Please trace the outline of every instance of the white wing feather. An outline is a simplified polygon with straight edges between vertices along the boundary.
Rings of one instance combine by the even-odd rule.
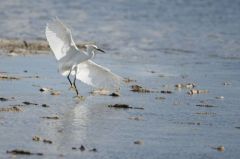
[[[72,37],[71,32],[58,18],[56,18],[46,25],[46,37],[53,52],[59,64],[59,70],[62,75],[66,76],[73,67],[77,66],[77,73],[76,78],[89,85],[99,88],[115,89],[119,88],[122,81],[121,77],[113,73],[108,69],[101,66],[89,60],[84,61],[86,58],[86,54],[80,51],[75,44]],[[75,70],[72,70],[72,74],[75,74]],[[82,63],[81,58],[83,61]]]
[[[73,54],[79,51],[75,44],[72,38],[71,31],[57,18],[56,18],[51,21],[51,22],[47,24],[45,32],[47,40],[48,40],[50,47],[52,50],[57,60],[59,60],[68,54]]]
[[[76,78],[87,84],[97,88],[118,89],[116,88],[119,88],[121,83],[122,79],[121,77],[113,73],[108,69],[97,64],[90,60],[88,60],[86,61],[81,63],[77,65],[77,74]]]

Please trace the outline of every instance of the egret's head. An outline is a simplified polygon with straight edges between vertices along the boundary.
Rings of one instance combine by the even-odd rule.
[[[89,52],[93,53],[91,52],[95,53],[99,53],[97,52],[104,53],[106,52],[101,49],[99,49],[96,45],[90,44],[89,44],[85,45],[85,46],[87,50],[87,52],[91,53]]]

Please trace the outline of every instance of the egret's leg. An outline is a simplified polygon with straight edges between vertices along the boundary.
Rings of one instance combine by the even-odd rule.
[[[77,97],[79,93],[77,88],[76,85],[76,77],[77,73],[75,73],[74,82],[73,80],[73,85],[75,89],[77,95]]]
[[[77,67],[74,67],[75,73],[73,84],[73,86],[76,92],[77,96],[78,96],[79,93],[77,88],[76,85],[76,81],[77,71]]]
[[[67,78],[71,86],[70,89],[72,87],[72,83],[69,76],[71,75],[71,69],[69,73],[67,76]]]

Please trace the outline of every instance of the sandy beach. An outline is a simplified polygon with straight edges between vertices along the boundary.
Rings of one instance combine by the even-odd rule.
[[[61,1],[57,3],[43,1],[37,8],[35,3],[2,2],[0,16],[4,19],[0,27],[1,36],[0,47],[0,158],[46,158],[50,159],[59,158],[147,158],[151,159],[164,158],[238,158],[240,142],[240,109],[239,105],[240,75],[240,31],[236,29],[239,25],[239,2],[235,1],[228,5],[224,1],[216,2],[205,1],[201,2],[190,2],[184,1],[178,2],[155,1],[149,2],[142,0],[134,6],[133,2],[119,1],[106,3],[84,1],[78,2],[67,2]],[[80,48],[84,41],[95,42],[108,53],[96,56],[93,61],[106,67],[125,78],[127,82],[121,88],[119,96],[112,96],[110,92],[97,92],[92,88],[78,81],[77,86],[84,99],[74,98],[75,92],[69,88],[68,80],[59,74],[56,61],[44,37],[44,28],[50,16],[57,15],[71,27],[73,36]],[[66,5],[70,10],[59,13]],[[92,6],[100,6],[95,10],[88,10]],[[74,15],[79,15],[77,19],[69,18]],[[226,8],[220,13],[216,11]]]

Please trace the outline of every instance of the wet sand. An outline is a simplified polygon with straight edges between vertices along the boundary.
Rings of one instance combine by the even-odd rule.
[[[7,158],[15,155],[22,156],[29,155],[33,158],[41,158],[42,154],[46,158],[76,158],[80,157],[89,158],[159,158],[159,156],[166,158],[234,158],[239,155],[239,106],[240,72],[235,70],[239,67],[239,61],[225,58],[200,56],[193,54],[170,54],[160,51],[156,56],[161,61],[155,62],[155,57],[151,57],[147,60],[142,60],[141,57],[126,58],[120,54],[99,55],[93,60],[111,69],[115,72],[129,79],[127,84],[121,88],[120,96],[115,97],[107,95],[91,94],[91,88],[78,81],[77,86],[85,99],[74,98],[74,91],[70,90],[67,80],[57,72],[57,64],[52,54],[48,52],[41,54],[27,54],[16,53],[13,57],[10,52],[1,51],[0,74],[4,78],[0,78],[1,97],[0,106],[0,125],[1,129],[0,138],[0,158]],[[121,107],[112,107],[116,104],[126,104]],[[140,91],[136,91],[136,85],[141,86]],[[49,90],[60,92],[54,95]],[[41,88],[50,88],[45,91],[40,91]],[[143,108],[141,109],[130,109],[132,108]]]

